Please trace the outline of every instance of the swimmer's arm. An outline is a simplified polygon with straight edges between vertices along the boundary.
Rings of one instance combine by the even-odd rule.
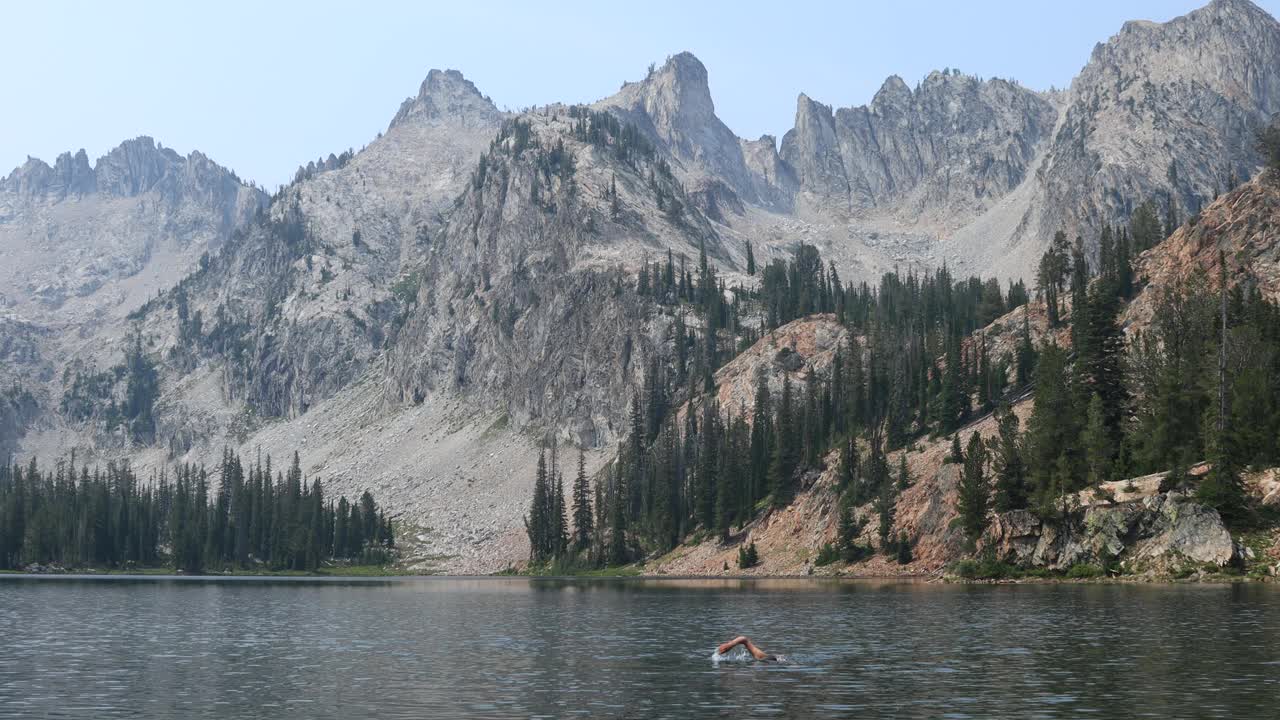
[[[749,639],[743,638],[745,646],[755,659],[761,661],[774,659],[774,658],[760,649],[752,643],[751,643]]]
[[[743,645],[756,660],[765,660],[772,659],[772,657],[757,647],[745,636],[738,636],[732,640],[721,645],[716,650],[717,654],[723,655],[738,645]]]
[[[741,644],[748,644],[749,647],[751,642],[743,635],[739,635],[739,637],[734,638],[727,642],[716,648],[716,655],[723,655],[727,652],[732,650]]]

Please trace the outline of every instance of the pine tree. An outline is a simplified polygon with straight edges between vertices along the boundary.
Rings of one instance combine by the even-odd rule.
[[[842,559],[848,562],[855,562],[865,558],[867,549],[857,544],[864,527],[864,523],[856,517],[852,505],[843,502],[837,530],[837,546]]]
[[[590,546],[594,528],[594,523],[591,503],[589,482],[585,470],[585,451],[580,448],[577,469],[572,491],[573,499],[573,526],[574,532],[573,551],[579,553],[585,552]]]
[[[901,532],[896,545],[897,560],[898,564],[903,565],[909,564],[912,560],[912,548],[906,530]]]
[[[892,536],[892,529],[896,512],[896,496],[891,483],[882,483],[874,506],[878,517],[878,536],[881,550],[886,553],[891,553],[893,549],[890,540]]]
[[[563,475],[557,471],[555,481],[552,511],[551,546],[552,555],[557,557],[563,555],[568,548],[569,540],[569,533],[566,503],[564,489]]]
[[[530,510],[526,520],[526,530],[530,544],[530,563],[544,562],[551,557],[551,511],[554,501],[552,497],[548,479],[545,449],[539,455]]]
[[[608,565],[623,565],[629,561],[629,554],[626,536],[627,520],[623,490],[615,486],[612,493],[613,497],[610,521],[610,539],[608,553]]]
[[[1026,463],[1030,471],[1039,505],[1043,505],[1046,498],[1051,500],[1053,495],[1051,487],[1060,457],[1065,459],[1067,471],[1065,492],[1078,489],[1075,478],[1073,453],[1077,452],[1079,432],[1072,390],[1068,378],[1066,354],[1057,345],[1050,343],[1041,349],[1036,371],[1034,397],[1034,409],[1028,424],[1026,443]]]
[[[1019,421],[1016,415],[1006,407],[997,412],[998,430],[998,437],[992,439],[992,464],[995,477],[995,486],[994,509],[998,512],[1027,508],[1029,491],[1027,484],[1026,469],[1022,454],[1021,438],[1019,434]]]
[[[1081,437],[1087,469],[1087,482],[1091,485],[1097,485],[1110,480],[1112,463],[1115,452],[1113,445],[1111,431],[1107,426],[1104,406],[1101,398],[1096,392],[1091,396],[1088,406],[1085,425]]]
[[[1024,310],[1021,330],[1019,336],[1019,342],[1016,357],[1016,384],[1019,389],[1026,387],[1030,382],[1036,361],[1036,355],[1029,328],[1028,314]]]
[[[964,468],[959,490],[959,498],[958,502],[961,522],[966,536],[972,543],[980,538],[987,525],[987,515],[989,504],[989,488],[985,476],[986,451],[981,437],[975,432],[970,437],[964,462]]]
[[[748,275],[753,276],[756,274],[756,265],[752,245],[750,241],[745,241],[746,251],[746,269]]]
[[[1218,403],[1211,416],[1214,420],[1210,454],[1211,468],[1198,489],[1197,496],[1201,501],[1217,509],[1226,521],[1237,522],[1246,517],[1247,496],[1239,470],[1239,434],[1232,432],[1231,417],[1231,398],[1227,380],[1228,330],[1228,296],[1225,255],[1219,252],[1219,326],[1217,387]]]
[[[960,464],[965,462],[965,456],[957,433],[953,433],[951,439],[951,446],[948,454],[945,460],[945,463]]]
[[[769,484],[773,507],[783,507],[789,504],[794,495],[794,475],[797,465],[799,448],[794,415],[790,377],[785,375],[775,422],[773,454],[769,466]]]

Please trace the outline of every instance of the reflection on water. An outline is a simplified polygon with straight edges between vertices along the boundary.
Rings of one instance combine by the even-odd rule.
[[[1262,586],[948,586],[923,583],[790,580],[537,580],[505,578],[326,580],[300,579],[30,579],[0,578],[0,717],[166,718],[677,717],[1057,717],[1276,717],[1280,694],[1280,590]],[[710,661],[715,646],[739,633],[789,660],[786,664]]]

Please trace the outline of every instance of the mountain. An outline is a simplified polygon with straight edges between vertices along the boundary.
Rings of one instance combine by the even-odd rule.
[[[29,319],[46,319],[113,308],[118,315],[127,312],[156,291],[163,290],[189,272],[203,253],[217,250],[232,232],[266,204],[267,197],[197,151],[184,157],[144,136],[119,144],[91,166],[85,151],[61,154],[52,166],[32,158],[0,181],[0,251],[8,260],[0,270],[0,282],[6,289],[0,304]]]
[[[1273,71],[1280,58],[1280,23],[1247,0],[1217,0],[1206,7],[1163,24],[1131,22],[1106,43],[1098,46],[1073,86],[1062,127],[1047,158],[1043,171],[1046,194],[1097,187],[1099,195],[1043,208],[1046,217],[1096,228],[1098,221],[1123,215],[1133,209],[1121,199],[1170,195],[1185,216],[1240,180],[1254,175],[1259,163],[1253,148],[1255,131],[1280,110],[1280,76]]]
[[[120,347],[130,313],[195,269],[202,258],[216,252],[242,227],[268,204],[266,195],[197,151],[184,157],[144,136],[124,142],[90,165],[86,152],[60,154],[53,166],[32,158],[0,181],[0,305],[0,381],[9,391],[0,405],[0,455],[17,449],[17,440],[34,424],[55,425],[64,369],[74,364],[110,364]]]
[[[589,471],[605,468],[630,430],[632,400],[665,385],[676,404],[690,402],[708,382],[720,389],[722,405],[741,412],[757,373],[783,360],[759,338],[769,312],[757,290],[789,283],[829,298],[828,273],[872,287],[890,270],[922,272],[944,265],[963,274],[1029,279],[1056,228],[1083,235],[1091,249],[1101,225],[1124,222],[1138,201],[1175,199],[1182,218],[1258,166],[1250,132],[1277,110],[1277,23],[1244,0],[1220,0],[1168,24],[1132,23],[1097,49],[1069,91],[1046,93],[950,70],[931,73],[915,87],[891,76],[866,106],[834,109],[801,94],[794,127],[781,138],[739,139],[716,114],[707,69],[691,53],[679,53],[590,107],[551,103],[519,114],[502,112],[457,70],[432,70],[369,145],[313,162],[270,199],[197,153],[184,158],[143,138],[123,145],[90,167],[84,154],[61,156],[52,167],[33,160],[0,182],[0,251],[6,259],[0,350],[35,403],[17,394],[0,402],[0,447],[51,458],[74,448],[82,460],[128,457],[144,471],[176,461],[215,462],[224,446],[282,457],[299,450],[308,476],[322,475],[331,491],[355,496],[367,486],[393,511],[432,568],[489,572],[525,558],[522,522],[533,467],[545,443],[587,447]],[[118,422],[131,368],[154,368],[157,389],[140,422]],[[792,329],[829,345],[837,335],[826,318]],[[810,287],[782,264],[797,258],[818,283]],[[1011,334],[991,332],[1002,351],[1012,348]],[[1206,209],[1204,228],[1223,226]],[[702,292],[704,277],[722,292]]]
[[[973,230],[956,233],[956,254],[969,260],[968,268],[989,265],[999,274],[1028,276],[1052,233],[1062,228],[1070,238],[1080,234],[1092,248],[1103,224],[1124,220],[1144,199],[1153,199],[1185,218],[1236,183],[1254,175],[1260,163],[1253,141],[1255,132],[1280,111],[1280,23],[1247,0],[1215,0],[1205,7],[1164,23],[1128,22],[1116,36],[1097,46],[1067,94],[1060,122],[1038,166],[1025,200],[1005,214],[996,228],[980,223]]]

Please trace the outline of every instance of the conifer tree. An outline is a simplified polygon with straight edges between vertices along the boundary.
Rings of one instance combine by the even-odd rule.
[[[615,487],[612,493],[613,499],[611,505],[610,534],[607,564],[614,565],[623,565],[629,561],[629,554],[626,536],[627,524],[624,495],[622,488]]]
[[[562,556],[568,548],[569,539],[567,509],[564,488],[563,475],[557,471],[555,475],[554,493],[552,511],[551,546],[552,556]]]
[[[891,483],[886,482],[881,485],[876,500],[875,507],[878,517],[878,534],[881,550],[886,553],[893,552],[891,540],[893,523],[896,512],[896,494]]]
[[[966,536],[972,543],[981,536],[987,525],[987,514],[989,506],[989,487],[985,476],[986,452],[981,437],[975,432],[970,437],[965,457],[963,475],[960,483],[958,503],[961,521]]]
[[[960,464],[965,462],[965,456],[957,433],[952,433],[950,450],[948,455],[945,460],[947,463]]]
[[[995,484],[994,509],[998,512],[1027,508],[1029,491],[1027,485],[1026,469],[1023,459],[1018,417],[1008,408],[1003,408],[997,412],[998,436],[992,439],[992,465],[996,480]]]
[[[545,450],[541,450],[539,455],[530,510],[526,520],[526,530],[530,544],[530,563],[539,563],[548,560],[552,554],[551,539],[551,512],[554,501],[552,497],[548,479]]]
[[[580,447],[577,470],[572,490],[573,500],[573,526],[574,532],[573,551],[579,553],[585,552],[590,546],[594,528],[594,521],[591,503],[589,482],[585,470],[585,452]]]
[[[1112,463],[1115,452],[1113,445],[1111,431],[1107,426],[1104,407],[1100,396],[1096,392],[1091,396],[1088,406],[1086,420],[1081,439],[1085,455],[1087,470],[1087,482],[1091,485],[1097,485],[1110,480]]]
[[[901,532],[896,545],[897,560],[898,564],[903,565],[909,564],[913,560],[911,543],[905,530]]]
[[[842,504],[841,512],[837,529],[837,548],[842,559],[848,562],[855,562],[864,558],[867,554],[866,549],[857,543],[865,526],[861,519],[857,518],[851,505],[847,502]]]
[[[799,449],[793,405],[791,381],[789,375],[785,375],[774,425],[774,442],[773,453],[769,467],[769,486],[774,507],[783,507],[789,504],[794,494],[794,473],[796,469]]]
[[[1055,472],[1059,469],[1059,457],[1065,461],[1067,492],[1077,489],[1072,454],[1076,452],[1079,433],[1072,390],[1068,381],[1066,353],[1055,344],[1050,343],[1041,349],[1036,371],[1034,397],[1034,410],[1029,420],[1026,442],[1026,456],[1036,494],[1040,499],[1037,504],[1043,505],[1045,497],[1051,499],[1055,494],[1052,489]]]

